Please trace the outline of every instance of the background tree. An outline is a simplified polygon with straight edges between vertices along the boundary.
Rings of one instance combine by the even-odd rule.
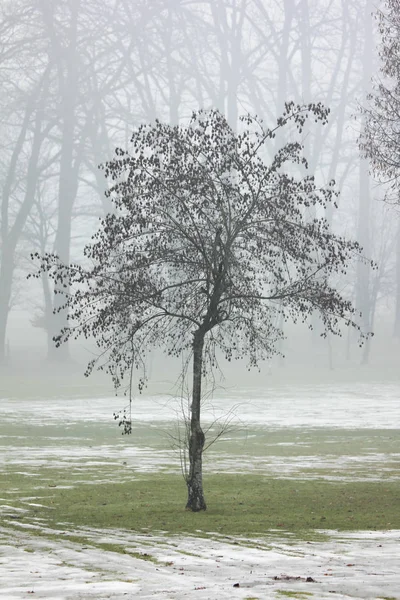
[[[359,203],[357,233],[357,238],[362,246],[365,253],[370,256],[371,246],[372,228],[370,227],[371,217],[371,196],[369,168],[369,161],[361,155],[359,165]],[[357,270],[357,274],[355,292],[355,304],[362,314],[364,325],[368,329],[371,325],[372,305],[373,301],[371,290],[370,271],[366,269],[364,264],[359,263]],[[372,37],[372,0],[366,0],[365,4],[364,23],[365,30],[363,59],[362,64],[362,87],[363,99],[367,96],[370,90],[372,71],[373,53],[371,41]],[[363,361],[366,362],[368,356],[365,352],[363,356]],[[361,123],[364,128],[366,123]]]
[[[324,188],[317,188],[313,175],[304,174],[307,164],[298,141],[289,142],[276,152],[271,162],[265,162],[266,150],[274,141],[276,132],[285,128],[288,135],[301,132],[308,117],[326,123],[328,111],[318,104],[303,106],[287,103],[283,115],[271,130],[251,116],[242,118],[242,131],[237,135],[218,111],[193,113],[189,126],[143,125],[132,135],[132,151],[117,149],[115,159],[105,164],[105,175],[114,182],[107,194],[117,210],[107,215],[85,251],[88,266],[66,264],[56,255],[43,256],[39,273],[49,272],[60,290],[65,289],[63,309],[68,307],[70,324],[56,337],[59,345],[76,336],[94,337],[101,353],[89,366],[88,373],[96,365],[109,371],[117,388],[127,373],[146,364],[146,354],[151,347],[160,347],[169,355],[191,354],[193,369],[187,508],[196,511],[206,509],[202,481],[202,456],[205,438],[200,421],[202,378],[215,365],[217,348],[227,359],[246,358],[250,367],[257,367],[260,361],[276,352],[275,342],[283,335],[276,325],[277,313],[288,319],[305,321],[316,311],[320,312],[325,332],[340,334],[340,321],[359,330],[351,304],[331,284],[332,278],[346,271],[349,261],[360,252],[358,244],[331,233],[324,217],[306,218],[311,205],[322,210],[337,197],[332,182]]]
[[[373,91],[369,96],[369,103],[362,109],[364,124],[360,145],[363,154],[369,158],[374,175],[390,186],[386,198],[399,204],[400,162],[400,43],[400,0],[385,0],[383,9],[377,11],[376,16],[378,21],[381,40],[379,55],[381,60],[381,77],[374,79]],[[396,248],[396,258],[397,264],[396,275],[394,335],[400,337],[400,241]],[[400,238],[397,232],[397,240]]]
[[[36,285],[24,290],[25,301],[14,303],[7,334],[7,321],[20,276],[39,241],[28,244],[32,222],[37,217],[38,195],[47,208],[39,218],[52,221],[44,229],[55,230],[55,238],[47,241],[49,252],[56,243],[58,255],[73,260],[81,253],[81,239],[90,240],[98,215],[113,210],[104,192],[107,183],[96,165],[110,156],[116,146],[126,148],[133,128],[156,118],[175,126],[190,116],[192,109],[217,107],[233,128],[238,127],[237,115],[244,111],[261,115],[268,122],[273,122],[288,97],[299,104],[318,101],[331,108],[328,126],[322,128],[310,120],[302,135],[310,168],[321,186],[334,178],[341,193],[339,212],[327,205],[327,217],[334,231],[356,237],[363,246],[365,255],[372,256],[379,225],[370,217],[376,211],[366,175],[369,161],[360,161],[357,149],[357,130],[353,117],[368,88],[367,84],[377,62],[365,59],[365,41],[372,52],[369,0],[292,0],[278,3],[271,0],[189,0],[125,3],[118,0],[107,0],[100,6],[95,0],[55,0],[50,4],[40,0],[3,0],[0,9],[0,84],[2,91],[0,126],[0,221],[0,363],[6,338],[19,345],[17,323],[30,322],[39,305],[45,312],[50,292],[51,304],[58,304],[59,294]],[[364,315],[371,311],[373,282],[361,264],[357,275],[347,285]],[[400,276],[397,286],[388,286],[389,297],[378,295],[377,330],[389,314],[396,313],[396,331],[400,331]],[[326,346],[315,334],[307,336],[308,356],[319,363]],[[30,186],[24,219],[18,219],[17,235],[10,235],[28,180]],[[50,340],[67,316],[61,312],[44,321]],[[57,352],[51,344],[46,355],[65,365],[67,345]],[[27,328],[26,335],[33,334],[38,347],[37,358],[44,357],[44,336]],[[305,352],[291,354],[289,345],[283,342],[287,359],[279,364],[298,362]],[[285,140],[277,134],[269,149],[270,160]],[[339,361],[344,354],[340,342],[332,345]],[[390,245],[392,255],[399,254],[400,243]],[[395,278],[400,269],[390,271]],[[372,361],[377,357],[372,347]]]
[[[379,56],[381,60],[381,77],[374,79],[373,91],[369,96],[370,104],[362,109],[366,121],[361,142],[361,148],[368,157],[376,175],[393,184],[397,184],[400,176],[400,143],[398,134],[400,125],[400,47],[399,43],[400,27],[400,0],[385,0],[385,10],[381,10],[376,13],[379,25],[381,40]]]

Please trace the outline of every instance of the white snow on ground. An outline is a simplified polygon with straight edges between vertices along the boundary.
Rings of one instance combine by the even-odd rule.
[[[328,455],[320,456],[283,457],[277,456],[257,457],[256,461],[250,457],[235,457],[216,450],[211,456],[211,452],[205,461],[209,472],[249,473],[255,473],[271,475],[277,478],[289,478],[299,476],[303,479],[323,478],[344,481],[350,479],[354,481],[380,481],[386,472],[391,472],[386,477],[386,481],[399,479],[400,474],[392,474],[393,470],[398,468],[400,461],[400,453],[383,454],[379,453],[370,453],[359,456],[332,456]],[[319,469],[326,469],[326,476],[322,475]],[[306,475],[304,470],[310,470]],[[339,474],[332,474],[331,470]],[[127,464],[131,464],[129,458]],[[360,475],[356,475],[359,469]]]
[[[305,385],[272,387],[266,390],[254,389],[227,392],[204,403],[203,416],[205,423],[232,410],[239,417],[241,422],[247,425],[254,424],[271,428],[314,427],[367,428],[394,428],[400,421],[399,386],[395,384],[377,384],[370,383],[347,385]],[[63,423],[66,428],[73,423],[88,421],[109,423],[114,411],[121,409],[127,401],[125,397],[110,398],[63,398],[56,402],[42,399],[12,399],[2,398],[0,409],[3,423],[25,423],[32,425]],[[181,414],[180,408],[181,402],[168,396],[148,396],[144,395],[134,399],[132,408],[134,420],[138,422],[145,422],[156,425],[161,421],[170,420]]]
[[[385,480],[396,479],[400,476],[392,472],[400,463],[400,453],[385,454],[373,452],[358,456],[333,456],[328,454],[323,456],[291,456],[287,457],[277,456],[257,457],[256,461],[250,456],[233,456],[223,451],[223,445],[219,445],[217,452],[211,452],[205,456],[206,472],[261,473],[283,478],[295,476],[300,473],[302,478],[318,478],[322,476],[318,469],[327,469],[327,478],[331,480],[337,479],[345,481],[348,476],[353,480],[379,480],[386,471],[390,473]],[[106,445],[99,445],[92,448],[77,446],[73,447],[61,444],[54,447],[39,448],[30,446],[17,447],[15,440],[13,444],[3,448],[0,457],[0,467],[7,465],[16,467],[16,472],[24,472],[26,469],[50,465],[58,469],[84,469],[102,466],[124,465],[126,478],[131,480],[135,473],[152,472],[162,469],[179,473],[180,469],[179,459],[174,451],[130,446],[122,447],[116,443],[114,446]],[[333,475],[329,470],[336,471],[339,475]],[[114,477],[112,468],[109,477]],[[311,470],[305,476],[304,472],[307,469]],[[357,477],[357,470],[361,472]]]
[[[179,472],[180,464],[176,453],[168,449],[168,440],[164,440],[164,448],[136,446],[134,437],[121,437],[118,430],[114,439],[111,435],[106,442],[89,446],[88,440],[72,437],[56,438],[48,436],[46,446],[38,447],[34,436],[22,439],[18,436],[12,437],[12,425],[26,423],[33,432],[35,426],[63,425],[65,431],[74,431],[74,427],[90,424],[89,436],[98,423],[108,424],[113,432],[112,413],[127,399],[115,398],[65,399],[54,401],[35,399],[2,399],[0,405],[0,419],[10,433],[0,456],[0,465],[20,466],[20,470],[48,465],[57,468],[80,469],[115,463],[126,466],[126,476],[131,479],[135,472],[148,472],[164,469]],[[204,419],[206,423],[226,414],[233,406],[234,422],[245,427],[253,425],[270,429],[291,428],[313,428],[324,427],[366,429],[391,429],[400,423],[399,385],[391,384],[370,384],[316,386],[278,387],[267,390],[249,390],[208,401],[203,409]],[[392,471],[389,477],[396,477],[392,470],[399,464],[400,454],[379,454],[373,450],[360,456],[278,456],[258,457],[256,463],[251,457],[233,456],[224,452],[223,442],[216,451],[205,455],[207,471],[251,472],[255,471],[279,477],[290,477],[309,469],[308,478],[322,475],[311,472],[319,469],[334,470],[340,475],[328,474],[329,479],[346,479],[346,468],[351,469],[353,479],[374,479],[374,467],[379,476],[386,471]],[[134,425],[154,426],[157,431],[168,429],[179,413],[180,401],[166,396],[143,396],[135,400],[133,407]]]
[[[305,543],[269,540],[213,539],[178,536],[170,537],[132,534],[122,531],[84,531],[92,542],[120,543],[126,554],[97,549],[89,544],[85,546],[68,541],[66,534],[60,533],[58,542],[32,536],[28,529],[0,529],[0,599],[21,600],[31,597],[59,600],[136,598],[142,600],[176,600],[184,598],[203,600],[258,598],[262,599],[283,598],[282,591],[306,592],[318,600],[370,599],[382,597],[400,598],[399,531],[369,532],[343,535],[332,532],[332,541]],[[133,556],[128,553],[151,556],[156,563]]]
[[[321,427],[343,429],[391,429],[400,427],[400,390],[398,384],[380,383],[375,384],[319,385],[281,386],[267,390],[249,390],[244,401],[240,402],[241,396],[237,397],[236,411],[244,425],[252,424],[278,431],[282,428],[316,429]],[[292,477],[299,474],[303,478],[322,477],[321,470],[325,469],[327,473],[326,478],[333,480],[345,480],[349,468],[351,480],[378,480],[389,471],[393,472],[387,479],[399,477],[394,474],[400,460],[400,453],[381,454],[372,450],[358,456],[344,455],[338,456],[326,454],[322,456],[275,456],[257,457],[257,461],[252,461],[251,457],[237,457],[224,453],[224,441],[228,438],[224,437],[216,452],[210,452],[208,469],[235,472],[260,472],[277,477]],[[226,412],[226,399],[219,398],[212,402],[213,414],[218,416]],[[231,397],[229,405],[235,406],[235,396]]]

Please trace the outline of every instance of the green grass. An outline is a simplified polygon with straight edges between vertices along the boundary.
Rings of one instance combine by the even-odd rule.
[[[283,590],[277,590],[276,593],[278,596],[287,598],[306,599],[314,596],[312,595],[314,594],[307,592],[293,591]]]
[[[239,430],[234,431],[229,435],[229,439],[222,438],[215,453],[224,452],[234,455],[239,453],[243,456],[280,456],[285,457],[308,456],[359,456],[376,452],[383,453],[398,452],[400,440],[400,429],[363,429],[359,430],[330,428],[323,427],[319,428],[302,429],[294,428],[271,430],[261,427],[250,426]]]
[[[271,532],[289,532],[303,538],[317,537],[314,530],[379,530],[400,528],[400,482],[398,464],[400,430],[314,428],[306,429],[289,428],[277,430],[254,426],[233,430],[205,455],[204,480],[208,509],[206,513],[194,514],[185,511],[186,487],[179,473],[179,458],[171,456],[171,461],[157,473],[142,474],[139,461],[129,464],[129,448],[146,449],[147,455],[170,449],[167,432],[171,430],[171,422],[154,424],[135,422],[132,436],[123,436],[112,420],[112,406],[110,406],[110,423],[79,420],[79,415],[66,415],[66,422],[17,419],[8,415],[0,425],[0,452],[13,461],[15,448],[18,462],[13,466],[5,464],[0,473],[0,510],[4,519],[13,523],[34,522],[78,534],[74,529],[81,526],[199,534],[199,530],[229,536],[258,536]],[[281,464],[285,476],[285,460],[296,467],[287,479],[281,479],[271,474]],[[1,505],[27,509],[27,513],[15,514]],[[347,457],[361,457],[361,461],[351,461]],[[28,502],[36,502],[45,506],[31,506]],[[18,449],[24,458],[18,459]],[[114,450],[107,455],[108,446]]]
[[[19,522],[30,522],[34,519],[40,519],[40,523],[55,528],[71,529],[75,527],[120,528],[137,531],[163,531],[174,534],[183,533],[213,532],[228,536],[253,536],[267,534],[272,530],[292,533],[300,537],[309,537],[317,529],[364,530],[400,529],[400,515],[398,508],[400,497],[400,482],[394,481],[385,483],[365,482],[345,482],[333,483],[322,480],[312,481],[274,479],[260,476],[244,475],[213,474],[205,477],[205,489],[208,511],[195,514],[185,511],[186,489],[182,477],[170,474],[157,474],[138,477],[131,481],[118,481],[118,476],[113,483],[83,483],[75,482],[71,488],[59,487],[69,483],[68,474],[43,468],[37,471],[35,478],[9,471],[0,475],[3,503],[25,509],[29,512],[16,515]],[[3,508],[3,517],[11,514],[11,510]],[[27,502],[36,502],[45,506],[31,506]]]
[[[304,457],[304,462],[297,461],[296,472],[307,477],[313,474],[323,477],[351,477],[351,471],[358,477],[394,477],[399,474],[397,464],[386,460],[386,456],[398,453],[400,442],[400,430],[382,430],[366,429],[358,431],[347,429],[338,430],[333,428],[268,430],[264,428],[253,426],[231,432],[228,439],[223,438],[205,453],[205,473],[216,469],[221,461],[230,461],[232,471],[247,471],[249,461],[264,472],[268,472],[269,458],[287,460]],[[42,423],[24,421],[8,423],[0,423],[0,450],[15,446],[19,448],[30,447],[37,449],[64,447],[100,448],[106,444],[117,450],[134,446],[140,448],[153,448],[159,450],[170,450],[171,440],[168,435],[171,431],[171,422],[159,422],[156,427],[144,422],[134,422],[132,436],[122,436],[121,431],[112,419],[112,407],[110,407],[110,422],[79,421],[78,416],[76,422]],[[331,461],[342,457],[346,459],[346,465],[351,464],[350,472],[339,462],[336,468],[328,465],[326,469],[322,466],[319,470],[308,461],[310,457]],[[175,471],[179,469],[179,459],[176,455],[176,460],[172,459],[171,466]],[[361,462],[353,462],[347,457],[363,457]],[[376,461],[375,454],[381,454],[380,460]],[[59,462],[59,458],[55,456],[54,460]],[[212,431],[208,437],[212,439]]]

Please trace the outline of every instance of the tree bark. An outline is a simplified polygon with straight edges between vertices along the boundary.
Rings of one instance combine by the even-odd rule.
[[[5,247],[2,254],[0,268],[0,364],[5,362],[7,353],[6,350],[6,336],[7,324],[10,307],[10,303],[12,283],[13,273],[14,268],[13,261],[13,256],[9,256],[7,252],[7,247]]]
[[[371,254],[371,200],[369,166],[368,159],[361,157],[359,167],[359,196],[358,219],[358,233],[357,238],[363,249],[363,255],[370,259]],[[362,324],[364,331],[370,331],[371,325],[371,305],[370,272],[369,265],[359,260],[357,266],[356,289],[356,308],[361,312]],[[365,28],[365,45],[363,59],[363,92],[366,97],[370,89],[372,62],[372,45],[370,41],[372,38],[372,4],[371,0],[367,0],[365,6],[364,14]],[[369,354],[365,352],[360,363],[367,364]],[[363,130],[365,126],[365,116],[362,124]]]
[[[395,307],[394,332],[394,337],[400,338],[400,220],[399,220],[397,233],[396,246],[396,286]]]
[[[203,491],[202,472],[202,456],[205,439],[200,423],[200,414],[201,392],[203,350],[205,333],[202,329],[195,331],[193,343],[193,387],[189,447],[189,460],[190,466],[187,478],[188,496],[186,509],[195,512],[206,510],[206,504]]]
[[[40,100],[41,90],[47,85],[48,71],[47,69],[36,88],[29,97],[19,135],[14,147],[2,190],[0,226],[0,364],[6,357],[6,334],[16,257],[16,248],[34,201],[38,174],[37,169],[41,146],[44,136],[41,132],[41,128],[44,111],[44,99],[46,95],[45,90]],[[35,109],[35,105],[39,105],[36,112],[33,139],[26,177],[27,185],[24,199],[19,207],[13,225],[9,223],[10,204],[12,200],[12,190],[18,168],[18,161],[23,150],[32,115]]]
[[[41,146],[47,132],[52,128],[50,124],[42,133],[42,123],[44,111],[44,99],[46,95],[44,91],[42,100],[37,101],[39,105],[36,113],[32,144],[26,176],[26,188],[24,198],[19,207],[13,224],[9,228],[9,208],[11,196],[11,191],[16,171],[18,157],[23,148],[28,122],[24,122],[23,129],[13,153],[10,166],[7,174],[3,192],[1,211],[0,246],[0,362],[4,361],[6,354],[6,334],[7,324],[10,308],[10,303],[16,258],[16,248],[29,214],[33,206],[38,176],[38,166]],[[26,116],[30,116],[32,111],[29,105],[26,111]],[[46,72],[40,85],[48,80]]]
[[[76,117],[75,113],[78,90],[78,66],[77,43],[78,15],[80,7],[80,0],[73,0],[70,4],[70,19],[68,35],[68,45],[64,48],[58,40],[54,26],[55,22],[54,14],[47,14],[45,10],[43,14],[48,26],[54,55],[57,60],[62,111],[59,185],[58,192],[58,222],[54,250],[64,264],[69,264],[70,259],[72,216],[73,206],[76,198],[78,185],[78,167],[74,162],[74,147],[76,127]],[[54,287],[54,314],[52,318],[51,329],[52,338],[57,335],[68,326],[67,311],[64,307],[65,299],[62,288],[56,283]],[[58,362],[64,362],[70,360],[69,343],[64,343],[58,348],[52,345],[49,350],[49,357]],[[69,293],[67,288],[64,292]]]
[[[370,229],[371,212],[370,181],[368,163],[366,159],[361,158],[359,168],[359,203],[358,226],[358,233],[357,238],[363,249],[363,253],[365,257],[370,258],[371,254]],[[356,307],[361,313],[362,324],[364,331],[369,331],[371,324],[371,301],[370,278],[370,270],[369,265],[359,260],[357,266],[356,289]]]

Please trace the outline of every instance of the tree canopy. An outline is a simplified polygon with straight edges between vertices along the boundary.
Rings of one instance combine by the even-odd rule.
[[[381,61],[381,77],[375,77],[373,91],[368,95],[369,103],[362,108],[365,124],[360,141],[360,147],[365,156],[369,158],[373,170],[376,175],[393,184],[397,190],[400,177],[400,143],[399,139],[400,125],[400,0],[385,0],[384,9],[377,11],[376,16],[378,22],[381,39],[379,54]]]
[[[334,202],[337,194],[333,181],[324,187],[318,187],[312,174],[308,174],[302,144],[297,140],[308,117],[325,124],[329,111],[319,104],[299,105],[287,103],[283,114],[271,129],[260,119],[249,115],[242,118],[238,134],[231,128],[222,114],[215,110],[194,112],[188,125],[170,126],[157,121],[152,125],[142,125],[133,133],[129,150],[117,148],[115,158],[102,166],[110,184],[107,194],[115,209],[101,220],[99,229],[85,249],[83,264],[64,265],[54,254],[41,257],[40,272],[48,271],[61,290],[65,286],[65,304],[69,311],[69,325],[56,338],[57,345],[80,335],[94,338],[100,350],[99,357],[90,363],[88,373],[96,365],[109,370],[118,388],[124,375],[134,367],[145,367],[147,350],[155,346],[173,357],[187,351],[193,357],[193,377],[191,427],[189,446],[190,471],[187,477],[189,496],[187,507],[193,510],[204,509],[201,460],[204,438],[200,423],[201,377],[214,362],[216,349],[220,349],[228,360],[244,357],[252,368],[277,351],[276,341],[283,335],[278,323],[281,319],[306,320],[317,310],[321,316],[325,332],[340,334],[341,322],[360,330],[351,301],[335,288],[335,278],[345,272],[351,260],[360,254],[359,244],[332,233],[325,219],[318,216],[318,209]],[[276,151],[275,135],[291,139]]]

